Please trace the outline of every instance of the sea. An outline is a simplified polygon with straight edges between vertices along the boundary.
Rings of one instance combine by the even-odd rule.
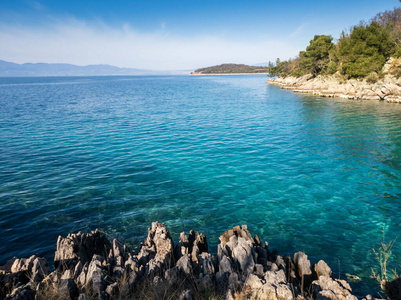
[[[51,265],[59,235],[64,236],[71,232],[99,230],[137,250],[152,222],[158,221],[166,224],[174,240],[178,242],[180,232],[193,229],[206,234],[211,253],[216,253],[220,234],[234,226],[246,224],[252,234],[269,243],[269,249],[276,249],[282,257],[300,251],[306,252],[312,264],[322,259],[331,266],[334,278],[349,279],[356,294],[363,295],[380,291],[379,283],[371,278],[372,270],[379,271],[379,263],[372,249],[378,250],[382,241],[389,243],[401,234],[401,105],[377,101],[364,101],[330,98],[297,94],[266,83],[267,75],[230,76],[132,76],[0,78],[0,265],[13,257],[28,257],[34,254],[46,257]],[[388,269],[401,268],[401,238],[395,241]]]

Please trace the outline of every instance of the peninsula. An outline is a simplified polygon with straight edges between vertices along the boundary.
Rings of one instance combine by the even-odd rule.
[[[268,80],[268,83],[279,85],[280,87],[298,92],[315,94],[322,96],[364,100],[369,99],[385,100],[391,102],[401,103],[401,8],[396,8],[391,11],[386,11],[378,14],[369,21],[353,27],[349,33],[343,32],[335,44],[332,37],[327,35],[315,35],[305,51],[300,51],[298,57],[284,61],[277,59],[275,63],[269,62],[268,73],[275,78]]]
[[[266,67],[251,66],[242,64],[223,64],[219,65],[197,69],[189,75],[241,75],[246,74],[244,75],[255,74],[268,74],[268,68]]]

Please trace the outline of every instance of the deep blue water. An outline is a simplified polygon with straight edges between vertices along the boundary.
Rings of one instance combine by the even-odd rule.
[[[354,286],[359,293],[378,289],[378,285],[370,278],[371,268],[378,265],[370,248],[378,246],[384,230],[386,240],[394,239],[401,231],[401,105],[372,101],[355,101],[299,95],[266,84],[266,75],[250,76],[194,76],[22,78],[0,78],[0,265],[13,256],[26,257],[35,253],[52,260],[58,235],[98,228],[134,247],[143,240],[152,221],[165,222],[176,242],[180,232],[192,229],[206,233],[212,252],[216,251],[219,234],[235,225],[248,224],[251,232],[258,235],[282,255],[304,250],[313,262],[322,259],[329,263],[336,275],[345,278],[345,272],[362,277],[365,282]],[[395,267],[401,264],[401,240],[394,245]]]

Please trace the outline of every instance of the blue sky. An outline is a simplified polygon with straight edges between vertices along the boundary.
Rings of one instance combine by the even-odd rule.
[[[28,62],[71,63],[80,65],[97,64],[108,64],[124,67],[155,69],[191,69],[223,63],[241,63],[250,64],[273,61],[278,57],[285,59],[296,56],[300,50],[304,50],[315,34],[328,34],[336,38],[340,36],[341,31],[357,24],[362,20],[368,20],[379,12],[401,6],[400,2],[396,0],[300,1],[215,0],[189,1],[177,0],[161,1],[113,0],[70,0],[66,1],[48,0],[0,0],[0,59],[20,63]]]

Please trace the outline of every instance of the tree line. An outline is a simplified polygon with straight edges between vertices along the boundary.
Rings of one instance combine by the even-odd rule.
[[[343,75],[346,79],[353,78],[378,77],[382,76],[382,69],[386,61],[391,57],[397,58],[401,56],[401,8],[396,8],[391,11],[386,11],[378,14],[368,22],[361,22],[359,25],[352,27],[348,33],[343,31],[339,39],[334,43],[332,36],[326,35],[315,35],[313,39],[307,47],[305,51],[300,51],[298,57],[281,62],[279,58],[275,63],[269,62],[269,74],[272,76],[294,76],[298,77],[306,74],[319,75],[329,75],[337,73]],[[401,77],[401,69],[394,75]]]

